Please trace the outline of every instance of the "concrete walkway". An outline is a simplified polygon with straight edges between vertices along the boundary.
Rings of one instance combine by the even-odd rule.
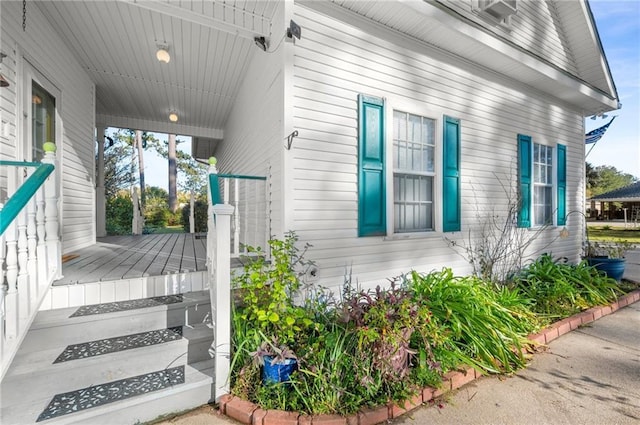
[[[393,424],[417,425],[428,424],[583,424],[640,424],[640,303],[635,303],[561,337],[549,344],[548,350],[535,355],[529,367],[510,377],[483,377],[446,396],[442,402],[421,407],[400,418],[389,422]],[[162,423],[184,425],[233,425],[239,423],[218,414],[216,410],[208,406],[204,406],[194,412]],[[640,283],[640,249],[628,253],[625,278]]]

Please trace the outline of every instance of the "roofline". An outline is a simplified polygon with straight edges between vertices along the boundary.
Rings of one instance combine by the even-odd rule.
[[[602,44],[598,29],[590,6],[589,0],[584,0],[585,9],[592,28],[593,29],[598,48],[603,59],[604,65],[606,69],[607,78],[613,90],[613,93],[619,104],[618,109],[622,106],[620,103],[617,88],[614,81],[613,77],[606,54]]]

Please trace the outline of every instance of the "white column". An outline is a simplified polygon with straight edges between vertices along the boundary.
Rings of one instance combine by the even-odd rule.
[[[105,187],[105,173],[104,175],[105,163],[104,155],[105,147],[105,134],[106,128],[103,126],[97,126],[98,155],[96,167],[96,237],[102,237],[106,236],[106,210]]]
[[[212,207],[215,218],[215,254],[209,264],[210,284],[209,282],[212,312],[214,339],[212,346],[214,356],[215,396],[217,402],[221,396],[229,393],[229,383],[231,348],[231,310],[230,277],[230,230],[231,216],[234,211],[234,206],[226,204],[219,204]]]
[[[190,193],[190,213],[189,217],[190,233],[193,234],[195,233],[195,195],[193,190],[191,190]]]
[[[47,179],[44,185],[45,189],[45,220],[46,240],[49,274],[53,276],[53,281],[62,277],[62,252],[59,234],[58,209],[57,184],[57,180],[56,176],[58,172],[57,168],[55,150],[56,152],[56,145],[50,142],[46,142],[43,146],[45,153],[42,163],[54,164],[54,170]]]

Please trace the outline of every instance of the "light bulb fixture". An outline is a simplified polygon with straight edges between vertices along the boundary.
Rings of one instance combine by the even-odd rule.
[[[158,49],[156,53],[156,57],[159,62],[165,63],[169,63],[171,58],[169,53],[169,49],[168,45],[164,44],[159,44],[157,45]]]
[[[178,121],[178,116],[175,112],[171,112],[169,115],[169,120],[174,123]]]

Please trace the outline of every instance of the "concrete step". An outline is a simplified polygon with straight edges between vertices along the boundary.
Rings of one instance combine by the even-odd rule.
[[[149,420],[161,415],[207,403],[213,397],[213,362],[208,351],[214,338],[210,323],[210,303],[208,291],[45,311],[39,312],[5,377],[0,384],[0,424],[60,423],[105,423],[126,424]]]
[[[213,360],[208,360],[190,365],[173,367],[127,378],[87,387],[71,389],[65,393],[31,398],[27,397],[28,391],[22,391],[25,396],[21,402],[10,406],[3,405],[0,409],[0,421],[3,425],[44,423],[48,425],[77,424],[132,424],[152,420],[160,415],[195,407],[209,402],[213,397]]]
[[[70,350],[66,347],[30,353],[26,356],[18,356],[1,385],[0,400],[2,406],[9,406],[20,402],[25,396],[22,389],[29,388],[28,397],[36,398],[64,392],[73,389],[88,387],[95,384],[112,381],[177,366],[196,363],[210,359],[208,351],[213,339],[212,330],[204,324],[191,328],[173,328],[132,335],[133,339],[126,336],[109,340],[95,341],[79,346],[73,346],[74,350]],[[105,342],[107,349],[114,347],[117,351],[82,358],[87,354],[87,350],[95,352],[106,351],[99,346]],[[161,334],[151,338],[148,334]]]
[[[202,323],[208,320],[211,310],[208,290],[191,293],[79,307],[39,311],[20,348],[22,353],[46,350],[51,347],[74,344],[138,333],[156,329]]]

